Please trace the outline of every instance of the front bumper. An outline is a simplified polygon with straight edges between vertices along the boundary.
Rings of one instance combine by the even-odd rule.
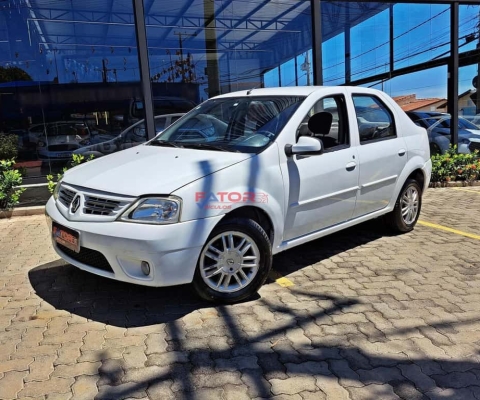
[[[55,251],[64,259],[71,264],[83,270],[99,275],[121,281],[156,287],[184,284],[192,281],[200,251],[214,227],[221,220],[222,216],[166,225],[149,225],[115,221],[111,222],[76,222],[67,220],[59,211],[52,196],[46,206],[47,222],[50,228],[52,220],[64,226],[80,232],[80,247],[100,252],[105,257],[113,272],[105,271],[74,259],[64,252],[52,241]],[[149,262],[151,270],[149,275],[145,276],[141,269],[141,261]]]

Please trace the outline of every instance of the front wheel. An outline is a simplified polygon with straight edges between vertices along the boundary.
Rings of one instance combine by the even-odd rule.
[[[401,190],[393,211],[386,216],[387,222],[388,224],[395,232],[404,233],[412,231],[419,217],[421,209],[422,199],[422,192],[420,186],[416,180],[412,179],[408,179]]]
[[[255,294],[268,277],[272,263],[271,243],[267,235],[261,226],[253,220],[238,218],[227,220],[219,224],[212,232],[203,248],[199,258],[193,282],[193,287],[200,297],[206,300],[227,303],[239,302],[248,298]]]

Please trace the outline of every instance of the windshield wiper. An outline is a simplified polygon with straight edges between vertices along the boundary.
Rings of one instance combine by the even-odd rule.
[[[150,141],[150,145],[155,146],[161,146],[179,148],[183,148],[183,146],[176,144],[176,143],[163,140],[155,140],[151,142]]]
[[[184,147],[190,147],[203,149],[210,150],[215,150],[229,152],[238,152],[238,150],[232,149],[228,149],[224,147],[216,145],[214,145],[206,143],[183,143]]]

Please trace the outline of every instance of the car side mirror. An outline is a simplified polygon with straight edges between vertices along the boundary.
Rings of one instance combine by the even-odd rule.
[[[296,144],[292,145],[288,143],[285,147],[285,154],[289,157],[295,155],[302,155],[306,156],[311,155],[318,155],[322,154],[324,150],[323,145],[320,139],[314,137],[304,136],[300,136]]]

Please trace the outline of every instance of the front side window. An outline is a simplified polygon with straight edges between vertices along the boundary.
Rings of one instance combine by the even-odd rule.
[[[305,97],[292,96],[246,97],[236,98],[214,99],[205,102],[193,110],[190,114],[174,125],[167,128],[150,143],[150,145],[171,146],[212,150],[252,153],[260,152],[276,139],[285,125],[303,101]]]
[[[349,146],[350,142],[345,102],[343,95],[336,95],[323,98],[318,101],[306,115],[298,129],[297,136],[313,136],[322,140],[325,151],[332,151],[341,149]],[[308,121],[310,117],[318,113],[323,113],[330,114],[332,118],[327,118],[326,121],[332,121],[330,126],[323,127],[326,129],[321,133],[313,133],[308,128]]]
[[[364,144],[372,142],[396,137],[396,133],[393,115],[391,113],[387,106],[385,106],[382,101],[373,95],[353,95],[352,97],[355,108],[356,116],[360,138],[360,143]]]

